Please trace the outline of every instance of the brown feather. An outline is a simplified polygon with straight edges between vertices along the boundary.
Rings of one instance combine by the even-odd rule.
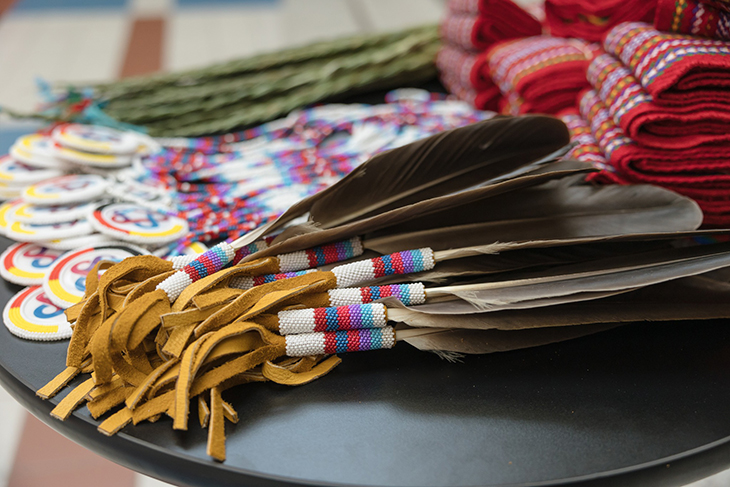
[[[544,185],[537,187],[530,187],[421,216],[365,235],[364,244],[367,248],[386,254],[401,250],[425,247],[440,250],[499,242],[513,242],[535,240],[562,239],[635,233],[687,231],[696,229],[702,222],[702,212],[694,201],[658,187],[646,185],[597,187],[588,185],[579,185],[551,187]]]
[[[333,186],[294,205],[276,220],[260,227],[236,241],[235,245],[246,245],[283,227],[293,220],[310,212],[313,220],[323,226],[330,227],[383,212],[401,206],[468,188],[541,160],[569,143],[568,130],[560,120],[550,117],[534,116],[514,117],[501,117],[446,132],[376,155]]]

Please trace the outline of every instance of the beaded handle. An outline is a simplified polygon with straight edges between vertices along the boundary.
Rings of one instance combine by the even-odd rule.
[[[403,251],[371,259],[338,266],[332,269],[337,279],[337,288],[344,288],[350,287],[382,277],[389,275],[400,275],[419,272],[432,269],[435,264],[433,252],[429,247],[420,249]]]
[[[328,291],[330,304],[332,306],[342,306],[356,304],[363,304],[370,303],[379,299],[387,297],[395,297],[405,305],[412,305],[423,304],[426,298],[425,287],[422,283],[411,283],[407,284],[399,284],[356,288],[334,289]]]
[[[362,255],[363,251],[363,247],[359,237],[355,237],[348,240],[324,245],[301,251],[281,255],[277,256],[279,261],[279,269],[283,273],[315,268],[315,267],[337,262],[341,262],[348,259]]]
[[[316,332],[326,332],[385,327],[387,323],[387,312],[385,306],[379,303],[372,303],[368,304],[358,304],[334,307],[330,307],[288,310],[278,312],[279,328],[280,334],[287,335]]]
[[[235,256],[235,250],[228,244],[223,242],[210,249],[185,266],[180,270],[157,285],[156,289],[163,289],[171,302],[178,298],[184,289],[198,280],[221,270],[233,260]]]
[[[359,351],[363,351],[392,348],[395,344],[395,333],[393,327],[387,326],[383,328],[362,329],[345,331],[323,332],[308,333],[286,336],[286,354],[291,357],[297,357]]]
[[[247,256],[262,250],[268,248],[268,241],[262,240],[250,244],[240,248],[235,251],[235,255],[231,262],[234,265]],[[179,255],[181,256],[176,256],[169,259],[173,264],[173,269],[180,270],[194,261],[200,256],[196,255]]]

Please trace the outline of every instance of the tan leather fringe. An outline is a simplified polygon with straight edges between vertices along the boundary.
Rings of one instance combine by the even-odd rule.
[[[87,279],[87,289],[83,300],[65,311],[74,327],[67,355],[67,368],[37,392],[40,397],[50,398],[81,373],[90,373],[91,377],[76,387],[53,409],[52,416],[67,419],[76,407],[85,402],[92,416],[99,418],[122,406],[99,425],[99,431],[108,435],[114,434],[131,422],[154,421],[169,415],[174,429],[188,429],[190,400],[198,400],[198,422],[209,429],[208,452],[214,459],[225,460],[225,420],[236,423],[239,417],[233,406],[222,399],[222,393],[229,388],[251,382],[270,381],[290,385],[303,384],[325,374],[339,363],[339,358],[320,356],[290,358],[285,356],[285,338],[278,334],[277,314],[280,310],[305,306],[330,304],[327,291],[335,287],[335,276],[329,272],[316,272],[243,290],[228,287],[230,280],[238,276],[254,276],[278,271],[278,259],[270,257],[245,263],[216,273],[192,284],[171,304],[164,290],[157,290],[157,285],[174,272],[169,262],[150,256],[136,256],[115,265],[104,262],[98,264]]]

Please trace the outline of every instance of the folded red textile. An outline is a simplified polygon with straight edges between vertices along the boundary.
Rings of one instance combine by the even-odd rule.
[[[703,4],[704,3],[705,3],[713,7],[723,11],[730,12],[730,0],[704,0]]]
[[[590,180],[623,184],[644,183],[660,185],[691,198],[698,202],[705,215],[703,225],[730,225],[730,159],[726,156],[730,150],[730,143],[723,146],[709,146],[679,151],[671,150],[650,149],[637,144],[627,137],[615,123],[608,110],[594,90],[588,90],[581,95],[580,106],[581,116],[589,123],[591,130],[610,167],[594,175],[589,175]]]
[[[503,112],[515,114],[530,113],[541,113],[554,114],[566,108],[576,106],[578,94],[589,85],[586,79],[586,70],[589,63],[590,50],[587,44],[577,39],[565,39],[546,36],[537,36],[528,38],[502,42],[492,47],[487,54],[489,68],[492,78],[508,101],[508,107]]]
[[[498,111],[501,97],[501,93],[497,87],[493,85],[489,88],[483,90],[477,91],[473,87],[465,86],[461,83],[459,79],[446,72],[442,72],[440,78],[442,83],[447,90],[461,100],[465,101],[479,110]]]
[[[591,41],[600,41],[605,33],[617,24],[628,21],[653,21],[656,4],[656,0],[545,0],[545,7],[546,21],[552,36],[579,38]]]
[[[660,32],[650,25],[639,23],[628,23],[617,26],[608,33],[604,41],[604,49],[618,58],[629,68],[648,94],[652,96],[656,104],[668,106],[690,106],[699,103],[724,103],[730,105],[730,43],[678,34]]]
[[[445,73],[452,78],[456,78],[460,85],[479,91],[496,88],[489,74],[488,63],[485,53],[477,54],[464,50],[449,44],[444,44],[439,51],[436,58],[436,66],[441,73]]]
[[[607,163],[606,159],[591,131],[589,124],[580,114],[576,108],[570,108],[559,113],[558,116],[566,125],[570,134],[571,143],[575,146],[564,157],[564,159],[572,159],[582,161],[590,164],[594,167],[605,171],[614,172],[613,167]]]
[[[696,0],[659,0],[653,25],[659,30],[693,35],[723,40],[730,40],[730,12],[719,9],[712,5]]]
[[[542,26],[539,20],[511,0],[450,0],[447,5],[449,12],[459,15],[478,15],[484,18],[488,24],[487,30],[498,40],[533,36],[542,34]]]
[[[580,98],[580,114],[589,124],[592,132],[607,160],[619,174],[633,181],[650,182],[662,185],[703,187],[708,188],[730,188],[730,160],[727,156],[730,150],[730,144],[707,146],[682,150],[654,149],[641,146],[630,139],[614,121],[607,108],[594,90],[587,90]]]
[[[630,70],[623,66],[620,61],[609,54],[604,53],[595,57],[588,68],[587,77],[600,96],[613,117],[628,136],[639,144],[660,149],[683,149],[724,142],[730,142],[730,109],[721,103],[707,102],[678,107],[660,106],[654,103],[652,96],[648,94],[636,80]]]

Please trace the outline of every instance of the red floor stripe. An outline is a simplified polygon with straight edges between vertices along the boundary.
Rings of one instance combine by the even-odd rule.
[[[162,53],[165,24],[164,17],[136,19],[133,24],[131,33],[120,74],[120,78],[148,74],[158,71],[162,68]]]
[[[1,16],[9,10],[13,5],[16,1],[17,0],[0,0],[0,16]]]
[[[31,415],[27,414],[11,475],[7,487],[80,487],[96,485],[106,487],[133,487],[135,483],[135,476],[134,472],[116,464],[82,447],[60,435]]]

